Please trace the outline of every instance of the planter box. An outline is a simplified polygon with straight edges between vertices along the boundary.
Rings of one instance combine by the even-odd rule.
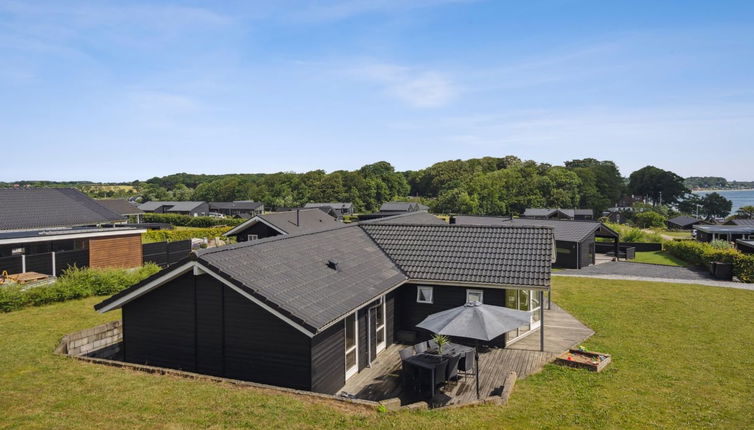
[[[602,371],[611,361],[611,355],[602,353],[582,351],[577,349],[570,349],[566,352],[565,352],[556,358],[555,363],[558,364],[576,368],[581,368],[596,372]]]

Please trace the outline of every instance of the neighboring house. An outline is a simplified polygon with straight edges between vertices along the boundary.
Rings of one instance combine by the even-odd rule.
[[[97,267],[136,267],[142,264],[141,234],[146,230],[127,227],[100,227],[125,221],[124,216],[114,212],[77,190],[68,188],[9,188],[0,190],[0,272],[5,271],[9,273],[35,272],[56,275],[70,265]]]
[[[740,239],[736,240],[736,248],[740,251],[747,254],[754,254],[754,240],[745,240]]]
[[[422,210],[419,203],[413,202],[386,202],[381,205],[379,212],[385,213],[406,212],[413,212],[417,211]]]
[[[747,226],[754,226],[754,219],[738,219],[734,218],[729,220],[724,223],[726,225]]]
[[[615,247],[618,247],[619,234],[600,222],[584,221],[550,220],[515,218],[514,219],[498,217],[466,216],[456,216],[452,219],[458,225],[504,225],[527,226],[543,226],[553,228],[557,254],[553,266],[561,268],[581,268],[595,263],[595,241],[596,237],[612,239]]]
[[[287,236],[199,251],[182,263],[161,272],[94,306],[100,312],[122,309],[124,361],[134,362],[324,393],[337,393],[349,379],[368,366],[401,336],[407,336],[425,316],[474,301],[532,311],[530,323],[497,338],[490,343],[505,346],[535,331],[542,323],[540,306],[550,283],[553,231],[548,227],[417,225],[376,222],[351,224],[332,230]],[[429,339],[428,332],[416,333],[415,337]]]
[[[691,230],[695,224],[703,223],[704,221],[700,219],[694,217],[686,216],[680,216],[669,219],[667,222],[668,229],[683,230]]]
[[[209,212],[209,203],[202,201],[149,201],[138,206],[139,209],[146,213],[158,213],[175,214],[191,216],[206,216]]]
[[[730,242],[734,242],[738,239],[747,240],[754,239],[754,225],[706,225],[698,224],[693,226],[693,230],[695,231],[695,240],[703,242],[709,242],[715,240],[722,240]]]
[[[276,212],[256,216],[226,232],[224,236],[236,238],[237,242],[241,242],[266,238],[281,235],[286,235],[304,233],[340,227],[345,225],[319,209],[299,209],[286,212]]]
[[[433,215],[423,211],[412,212],[393,214],[381,217],[360,221],[362,224],[381,223],[396,223],[414,225],[418,224],[425,225],[448,225],[445,221]]]
[[[126,199],[101,199],[96,201],[113,212],[122,216],[126,220],[130,217],[134,217],[136,222],[139,223],[141,216],[144,212]]]
[[[332,202],[330,203],[309,203],[305,204],[304,208],[309,209],[313,208],[322,209],[329,213],[328,208],[332,210],[334,214],[337,218],[341,218],[345,215],[353,215],[353,204],[349,202]]]
[[[592,209],[566,209],[544,208],[527,208],[521,218],[534,219],[551,219],[574,220],[594,220],[594,214]]]
[[[218,213],[229,217],[244,218],[248,219],[261,214],[264,212],[264,204],[260,202],[248,201],[234,201],[232,202],[209,202],[209,212],[214,213]]]

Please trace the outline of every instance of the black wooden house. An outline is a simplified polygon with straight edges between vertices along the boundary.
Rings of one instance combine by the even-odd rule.
[[[458,306],[472,299],[532,311],[531,323],[494,341],[502,346],[534,331],[542,322],[540,309],[544,292],[549,289],[554,234],[549,227],[431,225],[375,222],[348,225],[342,228],[296,235],[286,235],[201,251],[191,258],[159,273],[95,306],[100,313],[122,308],[123,328],[122,350],[125,361],[179,369],[325,393],[336,393],[349,377],[362,370],[400,336],[426,337],[413,326],[428,314]]]

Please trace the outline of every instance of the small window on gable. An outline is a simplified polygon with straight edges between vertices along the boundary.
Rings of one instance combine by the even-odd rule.
[[[247,238],[248,241],[253,241],[258,239],[258,235],[256,234],[249,234]]]
[[[433,304],[433,287],[423,286],[417,286],[417,303],[422,303]]]
[[[470,289],[466,291],[466,301],[467,303],[476,302],[483,303],[483,291],[481,290],[472,290]]]

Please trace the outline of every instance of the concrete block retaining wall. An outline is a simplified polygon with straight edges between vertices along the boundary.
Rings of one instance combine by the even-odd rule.
[[[86,355],[95,351],[118,344],[122,341],[122,322],[119,320],[110,322],[64,336],[61,341],[55,352],[73,356],[79,356]]]

